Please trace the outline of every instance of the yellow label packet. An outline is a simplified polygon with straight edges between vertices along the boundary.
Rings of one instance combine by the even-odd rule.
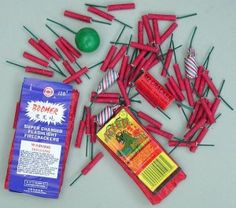
[[[102,127],[97,134],[98,138],[116,154],[137,176],[151,191],[155,191],[178,167],[174,161],[164,152],[162,148],[146,131],[133,117],[125,108],[121,108],[121,110]]]

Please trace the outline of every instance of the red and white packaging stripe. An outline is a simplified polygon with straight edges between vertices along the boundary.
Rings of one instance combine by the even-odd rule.
[[[190,47],[188,51],[188,55],[185,59],[185,73],[187,78],[193,79],[197,77],[198,73],[197,74],[198,70],[198,67],[195,56],[195,50],[191,48]]]
[[[98,125],[102,126],[114,115],[114,111],[121,105],[115,105],[111,106],[108,106],[103,109],[96,117],[96,121]]]
[[[97,92],[98,94],[104,91],[109,88],[109,87],[115,83],[118,78],[118,74],[117,72],[113,70],[109,70],[105,75],[100,82],[98,86]]]

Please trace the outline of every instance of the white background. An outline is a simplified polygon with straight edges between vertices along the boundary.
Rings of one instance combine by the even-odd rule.
[[[79,150],[73,147],[75,136],[73,137],[71,149],[68,160],[62,192],[59,199],[55,200],[45,199],[9,192],[3,188],[7,165],[8,156],[13,135],[12,123],[13,121],[15,104],[19,97],[23,77],[38,77],[26,74],[19,69],[5,63],[6,58],[20,63],[31,64],[22,58],[22,53],[26,50],[37,55],[27,42],[29,35],[23,30],[22,25],[26,25],[33,31],[52,45],[55,38],[44,26],[47,17],[57,20],[76,30],[86,26],[93,26],[101,36],[101,47],[94,53],[84,55],[79,62],[83,65],[91,65],[103,59],[109,46],[109,41],[115,40],[121,28],[120,24],[114,23],[110,26],[95,24],[89,25],[63,17],[63,10],[69,9],[86,14],[85,1],[60,0],[56,1],[43,0],[39,1],[33,0],[0,0],[0,80],[0,207],[11,208],[15,207],[19,208],[32,207],[36,208],[47,207],[70,208],[81,207],[92,208],[97,207],[101,208],[120,207],[142,208],[151,206],[142,193],[123,171],[105,151],[100,144],[96,144],[96,151],[101,150],[105,153],[105,157],[88,175],[81,178],[73,187],[69,187],[69,183],[74,179],[89,159],[85,157],[85,142],[83,141],[83,148]],[[218,87],[223,79],[227,80],[222,94],[235,108],[236,104],[235,92],[236,86],[235,51],[236,23],[236,0],[212,0],[208,1],[198,0],[147,0],[136,2],[137,10],[112,13],[118,18],[135,27],[133,33],[136,34],[136,25],[141,15],[149,12],[170,13],[181,15],[197,11],[198,16],[178,21],[179,26],[175,34],[175,45],[183,44],[182,48],[176,53],[182,66],[189,38],[194,26],[199,26],[194,42],[194,46],[197,52],[197,59],[201,63],[212,45],[216,46],[210,61],[209,69]],[[210,130],[204,142],[215,144],[215,147],[202,147],[194,154],[180,148],[175,151],[172,156],[180,165],[187,174],[187,179],[178,186],[158,207],[177,208],[198,207],[205,208],[212,207],[217,208],[224,207],[231,208],[236,207],[235,190],[236,181],[235,152],[235,114],[222,104],[220,108],[222,116]],[[169,108],[167,112],[172,117],[172,121],[167,120],[157,111],[153,109],[143,99],[143,106],[136,105],[137,109],[141,109],[150,114],[164,123],[164,128],[179,136],[183,135],[185,122],[183,116],[174,105]],[[81,96],[75,125],[77,130],[78,120],[81,116],[82,110],[81,106],[87,104],[90,91],[95,89],[102,75],[98,68],[90,72],[92,81],[83,78],[84,84],[75,87],[80,90]],[[54,25],[50,24],[57,31],[72,42],[74,38],[72,34]],[[121,40],[127,42],[132,31],[127,29]],[[160,66],[153,69],[152,72],[155,77],[159,76]],[[157,138],[166,149],[171,150],[167,147],[165,138]],[[109,1],[93,1],[93,3],[108,5]],[[52,80],[62,81],[62,77],[56,76]],[[99,112],[104,106],[99,106],[93,113]]]

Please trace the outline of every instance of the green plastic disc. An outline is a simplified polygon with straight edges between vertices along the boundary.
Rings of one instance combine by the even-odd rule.
[[[83,28],[76,33],[75,40],[76,45],[78,49],[84,52],[92,52],[96,50],[99,47],[100,43],[100,39],[98,33],[92,28],[85,27],[87,28]]]

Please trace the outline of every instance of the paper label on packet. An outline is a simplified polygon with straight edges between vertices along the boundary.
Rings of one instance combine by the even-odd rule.
[[[143,127],[139,124],[125,108],[122,108],[112,119],[103,126],[97,134],[100,140],[112,150],[136,175],[149,189],[153,192],[173,173],[177,170],[178,166],[163,150],[161,146],[153,140]]]
[[[65,154],[65,143],[66,139],[70,108],[72,97],[72,87],[61,83],[45,81],[33,79],[25,79],[22,87],[20,109],[18,121],[15,135],[9,181],[9,190],[19,192],[27,193],[33,195],[51,198],[57,198],[59,194],[61,181],[63,163]]]
[[[59,164],[61,152],[61,145],[49,144],[37,142],[22,140],[20,146],[20,152],[17,167],[17,174],[24,175],[36,176],[50,178],[57,178],[59,168]]]

